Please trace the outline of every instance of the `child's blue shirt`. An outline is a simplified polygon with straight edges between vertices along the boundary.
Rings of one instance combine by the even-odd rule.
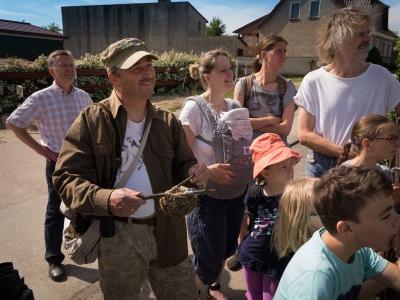
[[[338,299],[342,300],[351,299],[357,299],[362,283],[366,280],[383,272],[387,265],[387,260],[381,257],[370,248],[363,248],[357,251],[352,257],[351,262],[346,263],[332,253],[322,240],[320,235],[326,230],[323,228],[315,232],[310,240],[303,245],[294,255],[284,272],[275,295],[274,300],[292,299],[307,300],[322,299],[320,300]]]

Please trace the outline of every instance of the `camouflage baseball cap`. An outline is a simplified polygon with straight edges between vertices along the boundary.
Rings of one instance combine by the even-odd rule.
[[[108,46],[108,48],[101,53],[101,58],[107,70],[117,67],[121,69],[127,69],[131,67],[144,57],[149,56],[153,59],[158,60],[157,56],[146,51],[144,42],[140,41],[139,39],[133,38],[126,38],[112,44]]]

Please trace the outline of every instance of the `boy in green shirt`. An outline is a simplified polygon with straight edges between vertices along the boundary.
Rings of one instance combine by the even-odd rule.
[[[395,211],[392,196],[392,184],[379,170],[355,167],[339,167],[325,174],[314,187],[315,199],[315,208],[324,226],[319,231],[315,232],[311,239],[298,250],[290,262],[281,279],[274,299],[302,299],[306,300],[319,299],[358,299],[363,281],[372,278],[379,283],[400,290],[400,270],[397,266],[376,254],[374,250],[385,250],[392,244],[399,231],[400,219]]]

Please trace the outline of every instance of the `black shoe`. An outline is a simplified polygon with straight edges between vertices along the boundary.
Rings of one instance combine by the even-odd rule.
[[[15,270],[11,262],[6,262],[4,263],[0,263],[0,299],[7,299],[30,300],[34,300],[34,298],[32,290],[28,288],[24,281],[24,278],[19,276],[19,271]]]
[[[227,260],[227,264],[226,264],[228,269],[234,272],[239,271],[242,267],[241,263],[239,261],[239,252],[236,250],[234,254]]]
[[[54,281],[61,281],[65,279],[65,272],[63,266],[60,264],[51,264],[50,262],[49,267],[49,277]]]

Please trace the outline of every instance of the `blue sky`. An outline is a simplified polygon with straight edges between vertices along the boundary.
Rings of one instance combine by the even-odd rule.
[[[134,0],[130,1],[122,0],[70,0],[66,1],[52,0],[35,0],[31,1],[23,0],[0,0],[0,19],[5,19],[19,21],[23,20],[37,26],[42,26],[54,22],[62,27],[61,6],[86,5],[125,3],[139,3],[158,2],[150,0]],[[209,20],[214,16],[220,17],[227,26],[228,33],[268,13],[278,2],[278,0],[190,0],[189,2],[204,16]],[[390,29],[400,32],[400,0],[381,0],[386,4],[391,5],[389,20],[389,25]]]

